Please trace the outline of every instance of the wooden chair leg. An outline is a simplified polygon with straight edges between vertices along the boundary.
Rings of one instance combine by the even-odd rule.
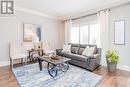
[[[23,58],[21,58],[21,63],[23,66]]]
[[[13,59],[11,59],[11,66],[13,70]]]
[[[27,56],[26,59],[27,61],[26,61],[28,65],[28,58]]]
[[[25,65],[27,65],[27,56],[25,59]]]
[[[12,59],[10,57],[10,69],[12,66]]]

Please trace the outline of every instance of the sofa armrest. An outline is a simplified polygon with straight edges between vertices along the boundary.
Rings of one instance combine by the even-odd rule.
[[[101,54],[95,54],[91,56],[88,56],[88,63],[87,67],[88,65],[87,69],[91,71],[92,71],[97,68],[100,64],[101,60]]]
[[[101,54],[102,50],[101,48],[97,48],[97,54]]]
[[[61,54],[59,53],[61,53],[63,49],[56,49],[56,54],[59,55]]]

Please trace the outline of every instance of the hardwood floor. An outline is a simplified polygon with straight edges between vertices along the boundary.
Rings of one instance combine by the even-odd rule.
[[[118,70],[114,73],[109,73],[107,72],[107,68],[105,67],[100,67],[93,72],[99,75],[103,76],[103,78],[100,83],[99,83],[97,87],[130,87],[130,72],[122,70]]]
[[[98,87],[130,87],[130,72],[121,70],[117,70],[117,72],[115,73],[108,73],[106,67],[104,67],[100,66],[100,67],[96,69],[93,73],[95,73],[99,75],[103,76],[103,79],[101,80],[97,86]],[[0,87],[19,87],[19,86],[16,79],[15,78],[15,77],[12,72],[10,68],[10,66],[5,66],[7,67],[1,67],[0,70]]]

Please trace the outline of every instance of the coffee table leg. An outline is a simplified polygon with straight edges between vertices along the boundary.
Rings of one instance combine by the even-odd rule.
[[[55,77],[57,76],[58,70],[56,69],[56,65],[50,63],[49,62],[47,66],[48,72],[50,75],[50,76]]]
[[[42,60],[38,58],[39,66],[41,72],[42,69]]]
[[[69,66],[68,62],[61,64],[62,66],[62,70],[63,72],[67,72],[69,68]]]

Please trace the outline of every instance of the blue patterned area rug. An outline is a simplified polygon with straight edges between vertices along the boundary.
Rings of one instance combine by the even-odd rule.
[[[53,78],[49,75],[46,67],[44,65],[42,71],[39,70],[39,66],[37,62],[36,64],[27,65],[22,67],[18,67],[13,69],[13,72],[20,86],[21,87],[96,87],[97,83],[103,78],[101,76],[97,75],[86,70],[75,66],[70,65],[70,66],[69,70],[65,73],[62,73],[57,76],[58,77]]]

